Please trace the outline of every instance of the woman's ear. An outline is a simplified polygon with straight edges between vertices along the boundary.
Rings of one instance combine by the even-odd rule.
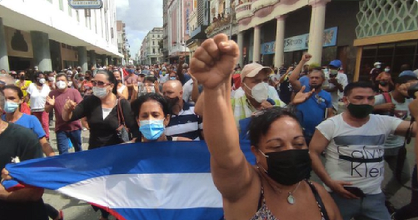
[[[170,121],[171,116],[169,115],[171,114],[167,114],[164,120],[164,126],[167,127]]]

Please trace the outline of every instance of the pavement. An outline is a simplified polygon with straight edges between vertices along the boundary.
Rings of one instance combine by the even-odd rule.
[[[66,196],[50,190],[45,190],[43,198],[45,203],[48,203],[54,207],[58,210],[63,210],[65,220],[96,220],[100,218],[100,212],[95,212],[88,203]],[[397,209],[409,203],[411,198],[411,191],[406,188],[401,188],[397,193],[392,199],[391,201]],[[408,146],[407,144],[407,152],[408,150],[407,159],[411,167],[411,173],[415,163],[414,148],[414,144],[415,140],[414,138]],[[54,126],[50,126],[50,143],[57,155],[58,153],[56,142],[56,138],[54,130]],[[87,150],[88,146],[89,131],[83,131],[82,134],[83,150]],[[384,186],[391,175],[392,175],[386,163],[385,168],[385,180],[382,185]],[[313,175],[312,180],[320,182],[317,176]],[[112,220],[116,220],[113,216],[108,219]],[[410,181],[405,185],[410,186]],[[418,220],[418,218],[414,218],[410,220]],[[70,148],[70,152],[73,152],[74,150]]]

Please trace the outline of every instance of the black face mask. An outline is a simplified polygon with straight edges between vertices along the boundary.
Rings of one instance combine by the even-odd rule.
[[[122,83],[122,80],[117,80],[118,83]]]
[[[169,110],[170,108],[170,113],[172,113],[172,111],[173,107],[177,105],[180,99],[178,98],[180,97],[170,98],[168,97],[164,97],[168,104]]]
[[[91,78],[89,77],[85,77],[85,80],[89,81]]]
[[[266,171],[267,175],[279,184],[288,186],[293,185],[301,181],[310,177],[311,167],[311,161],[308,149],[302,150],[289,150],[278,152],[267,153],[265,154],[260,151],[267,159],[268,170]]]
[[[21,79],[19,80],[25,80],[25,76],[23,75],[22,74],[19,78]]]
[[[350,103],[347,107],[347,108],[352,116],[356,118],[362,119],[367,117],[368,116],[373,112],[374,108],[372,105],[364,104],[360,104],[358,105]]]
[[[382,86],[387,86],[388,84],[389,83],[385,81],[381,81],[378,83]]]

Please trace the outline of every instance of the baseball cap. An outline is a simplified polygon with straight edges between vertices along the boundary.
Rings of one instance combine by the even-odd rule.
[[[341,61],[339,60],[334,60],[330,62],[329,65],[330,66],[337,67],[335,68],[340,68],[341,66]]]
[[[266,70],[267,74],[269,75],[274,72],[270,67],[262,66],[261,64],[255,63],[251,63],[246,65],[245,65],[241,72],[241,82],[243,81],[245,77],[247,77],[251,78],[256,76],[260,71],[265,70]]]
[[[413,71],[409,70],[404,70],[406,71],[401,72],[399,76],[399,77],[404,76],[408,76],[417,77],[417,76]]]

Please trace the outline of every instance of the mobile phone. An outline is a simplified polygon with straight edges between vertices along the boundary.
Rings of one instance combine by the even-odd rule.
[[[358,197],[362,198],[366,196],[362,190],[357,187],[350,187],[347,186],[343,188],[348,191],[354,195]]]

